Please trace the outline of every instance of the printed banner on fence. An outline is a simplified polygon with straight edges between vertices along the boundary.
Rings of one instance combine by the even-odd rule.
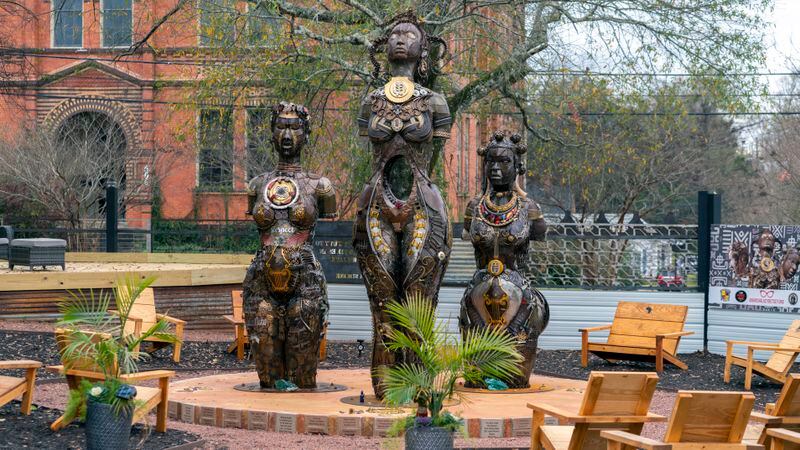
[[[712,227],[709,284],[709,305],[724,308],[789,312],[800,312],[798,301],[800,294],[798,267],[800,256],[798,249],[800,242],[800,226],[774,225],[716,225]]]

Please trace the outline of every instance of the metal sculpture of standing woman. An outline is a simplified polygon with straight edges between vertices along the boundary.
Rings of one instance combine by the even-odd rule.
[[[518,351],[525,357],[520,367],[521,375],[510,381],[509,386],[513,388],[529,388],[529,377],[534,365],[539,335],[543,332],[549,321],[549,307],[543,295],[530,286],[520,270],[527,262],[528,248],[530,240],[544,240],[547,227],[539,206],[529,199],[517,183],[518,175],[524,173],[523,156],[526,150],[519,135],[508,136],[502,132],[495,132],[489,145],[477,151],[483,158],[483,194],[470,201],[465,212],[462,239],[472,241],[478,269],[468,285],[461,302],[460,327],[463,335],[470,328],[497,327],[504,329],[517,339]]]
[[[401,301],[411,293],[420,293],[436,304],[440,284],[449,259],[452,240],[451,229],[441,193],[429,176],[434,153],[434,140],[449,138],[451,118],[445,97],[422,86],[431,74],[430,45],[435,42],[445,51],[444,41],[427,35],[413,14],[407,13],[394,19],[387,34],[373,42],[370,53],[376,79],[382,79],[381,68],[374,55],[385,45],[388,58],[390,78],[386,84],[369,94],[363,102],[358,122],[360,134],[369,138],[373,152],[373,173],[359,197],[353,237],[356,253],[368,293],[373,319],[372,383],[376,396],[382,398],[380,368],[402,362],[404,356],[389,351],[383,342],[391,323],[385,308],[388,301]]]
[[[273,108],[271,122],[273,146],[279,158],[276,170],[255,177],[248,185],[248,214],[252,215],[259,230],[261,247],[247,272],[243,285],[244,315],[260,383],[263,388],[274,388],[275,382],[281,379],[291,381],[301,388],[315,388],[320,342],[328,306],[325,276],[313,252],[312,244],[314,228],[318,218],[335,218],[337,214],[335,194],[328,178],[303,171],[300,166],[300,155],[310,132],[308,111],[304,106],[282,102]]]

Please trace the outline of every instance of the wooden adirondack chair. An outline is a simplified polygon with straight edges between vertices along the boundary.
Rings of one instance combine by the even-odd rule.
[[[175,375],[175,371],[161,370],[156,370],[124,375],[120,377],[122,381],[131,384],[147,380],[158,379],[158,388],[152,387],[135,386],[137,391],[136,399],[141,402],[134,412],[133,421],[137,422],[142,420],[152,409],[156,407],[156,431],[165,432],[167,428],[167,423],[169,379]],[[105,379],[104,375],[91,360],[78,360],[68,370],[65,365],[49,366],[45,369],[65,375],[69,390],[74,390],[79,388],[81,380],[85,379],[91,381],[101,381]],[[68,345],[69,335],[67,331],[62,329],[56,329],[55,333],[57,342],[60,350]],[[51,429],[56,432],[70,424],[63,415],[51,424]],[[105,339],[108,335],[96,334],[96,339]]]
[[[583,367],[588,366],[588,354],[592,353],[611,362],[620,360],[651,361],[655,362],[657,372],[663,371],[664,360],[686,371],[687,365],[677,358],[677,350],[681,337],[693,334],[693,332],[683,330],[689,306],[628,302],[618,302],[613,324],[579,329],[582,335],[582,345],[581,362]],[[589,342],[589,332],[611,330],[606,343]]]
[[[591,372],[580,408],[577,412],[565,410],[559,407],[539,402],[529,403],[528,407],[533,410],[531,432],[531,449],[537,450],[543,448],[550,450],[559,449],[579,450],[602,449],[607,445],[600,437],[600,431],[607,429],[622,429],[632,433],[639,434],[645,422],[666,422],[665,417],[647,412],[659,379],[656,373],[640,372]],[[562,425],[556,426],[544,426],[544,415],[556,417]]]
[[[770,443],[769,430],[776,428],[790,429],[794,431],[800,430],[800,374],[790,374],[787,379],[779,396],[776,402],[767,404],[764,413],[759,413],[755,412],[751,413],[751,420],[765,424],[757,443],[770,447]],[[789,448],[795,448],[800,449],[800,446],[789,445]]]
[[[243,305],[242,290],[234,290],[231,292],[232,304],[232,314],[222,317],[234,326],[234,341],[228,346],[227,351],[229,353],[236,351],[238,360],[244,359],[245,351],[245,346],[249,345],[248,333],[245,324],[243,313]],[[326,357],[327,337],[327,330],[329,322],[326,321],[323,326],[323,333],[322,331],[319,353],[319,361],[324,361]]]
[[[766,448],[773,450],[787,450],[800,448],[800,433],[795,431],[782,428],[774,428],[768,430],[767,434],[769,435],[769,444]]]
[[[232,304],[232,314],[222,316],[234,326],[234,341],[227,347],[227,352],[232,353],[235,349],[238,361],[244,359],[245,351],[245,346],[249,345],[248,335],[243,315],[243,302],[241,290],[234,290],[231,292]]]
[[[22,414],[26,415],[30,414],[33,397],[36,373],[37,369],[42,366],[41,362],[28,360],[14,360],[10,361],[0,361],[0,370],[25,369],[26,373],[24,378],[5,376],[0,376],[0,407],[18,397],[22,396],[21,409]]]
[[[125,326],[125,333],[137,336],[160,320],[164,320],[171,323],[175,326],[174,334],[179,341],[173,344],[154,337],[149,338],[144,341],[150,346],[144,351],[151,353],[157,350],[170,345],[174,345],[173,352],[173,359],[176,363],[180,362],[184,327],[185,321],[162,314],[156,313],[154,296],[154,292],[152,288],[147,288],[139,296],[133,306],[128,316],[128,320]],[[112,310],[111,313],[117,313]]]
[[[779,344],[763,342],[728,340],[724,373],[724,383],[730,383],[730,366],[735,365],[745,368],[745,389],[751,389],[752,375],[755,372],[778,383],[784,383],[788,373],[800,352],[800,320],[794,320]],[[754,360],[754,352],[760,350],[773,351],[772,357],[764,364]],[[733,351],[735,345],[744,345],[747,350],[747,357],[734,356]]]
[[[755,399],[754,395],[749,392],[679,391],[663,441],[644,438],[638,435],[623,431],[610,430],[601,432],[600,436],[608,440],[608,450],[621,449],[626,446],[648,450],[686,449],[721,450],[746,449],[750,448],[754,449],[763,448],[760,444],[742,443],[745,431]]]

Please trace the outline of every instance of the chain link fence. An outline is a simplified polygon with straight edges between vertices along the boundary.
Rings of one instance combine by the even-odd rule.
[[[556,223],[549,226],[547,241],[532,242],[527,260],[519,264],[532,285],[542,288],[606,289],[625,290],[648,289],[677,290],[692,290],[697,288],[698,227],[693,225],[609,224]],[[218,253],[238,253],[255,254],[259,245],[258,232],[253,221],[219,221],[160,220],[152,222],[150,229],[129,229],[121,226],[119,230],[119,252]],[[339,222],[334,224],[321,222],[316,234],[317,253],[324,263],[337,265],[335,271],[345,274],[342,278],[359,284],[360,277],[349,237],[350,223]],[[67,239],[69,251],[105,252],[105,229],[102,223],[87,223],[85,228],[47,227],[58,222],[38,222],[35,227],[15,228],[15,238],[47,237]],[[444,281],[446,285],[466,285],[476,269],[472,243],[460,240],[461,224],[454,224],[453,251]],[[338,249],[335,263],[325,259],[333,246]]]

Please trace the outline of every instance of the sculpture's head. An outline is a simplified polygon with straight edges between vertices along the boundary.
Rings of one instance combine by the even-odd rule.
[[[478,149],[478,154],[483,157],[484,176],[487,182],[491,184],[495,191],[503,191],[510,190],[514,185],[518,175],[524,173],[524,163],[523,156],[526,152],[526,146],[521,143],[522,139],[519,134],[510,135],[501,131],[495,131],[488,145]]]
[[[387,56],[389,61],[398,63],[407,62],[412,62],[417,63],[423,55],[423,45],[427,46],[427,38],[423,30],[415,24],[410,22],[400,22],[392,28],[388,36],[387,47]],[[427,53],[427,47],[424,51]]]
[[[275,149],[281,159],[290,159],[299,158],[301,152],[303,147],[307,142],[310,131],[309,115],[308,110],[305,106],[288,102],[282,102],[272,107],[271,123],[272,141]]]
[[[773,233],[768,229],[763,229],[758,239],[758,246],[759,250],[767,252],[771,254],[775,248],[776,239]]]
[[[441,50],[440,57],[446,53],[447,49],[446,43],[441,38],[427,34],[413,11],[408,11],[398,15],[389,22],[388,31],[383,35],[372,42],[369,51],[369,56],[374,68],[373,75],[376,79],[381,78],[381,66],[375,56],[385,44],[388,61],[393,64],[399,65],[410,64],[414,70],[416,82],[424,83],[430,74],[431,68],[430,53],[431,43],[439,44]]]
[[[796,247],[790,247],[784,256],[780,266],[780,274],[783,280],[787,280],[793,278],[797,271],[800,264],[800,253]]]

